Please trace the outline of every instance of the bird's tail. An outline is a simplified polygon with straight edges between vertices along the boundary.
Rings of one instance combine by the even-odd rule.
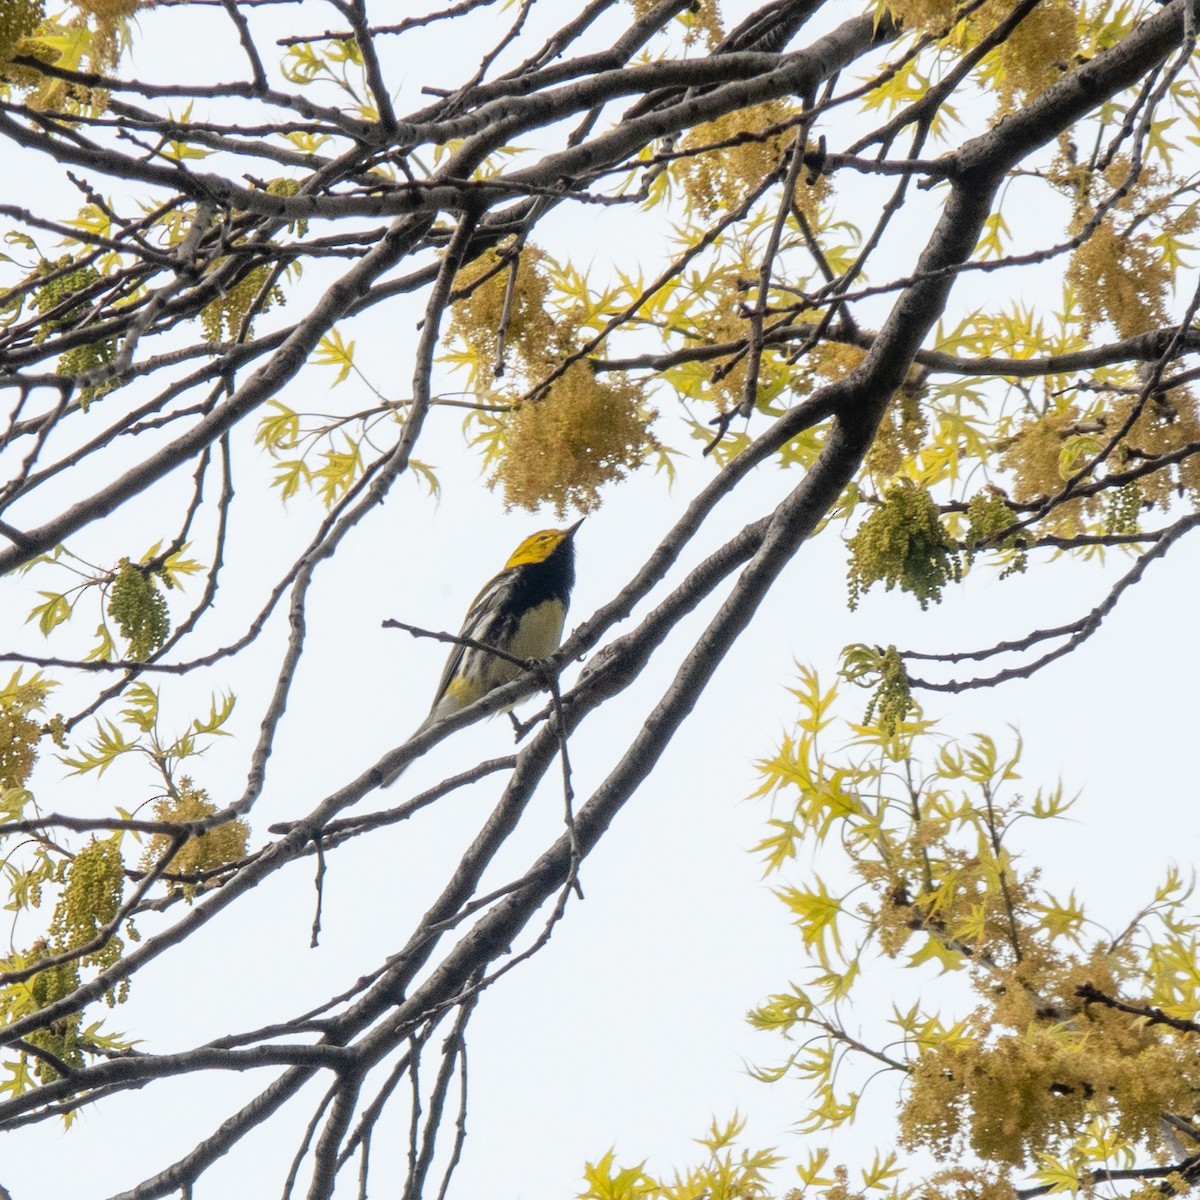
[[[380,786],[385,789],[395,783],[411,764],[414,759],[410,759],[384,776]],[[405,744],[424,732],[439,720],[442,715],[435,708],[417,728],[410,735]]]

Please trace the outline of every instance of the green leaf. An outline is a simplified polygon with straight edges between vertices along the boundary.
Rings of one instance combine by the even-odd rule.
[[[152,732],[158,720],[159,698],[157,691],[145,683],[133,682],[126,693],[129,706],[122,710],[121,714],[127,722],[145,733]]]
[[[322,338],[312,356],[311,361],[320,365],[329,365],[338,367],[338,373],[331,386],[336,386],[345,380],[353,368],[353,355],[356,342],[345,343],[337,329],[330,329],[329,334]]]
[[[644,1173],[644,1162],[628,1168],[616,1167],[615,1152],[611,1149],[595,1163],[585,1163],[584,1178],[588,1190],[579,1193],[579,1200],[638,1200],[646,1192],[657,1185]]]
[[[0,1093],[6,1093],[12,1097],[17,1097],[31,1090],[36,1085],[27,1059],[23,1056],[15,1061],[8,1061],[3,1064],[4,1068],[9,1074],[9,1078],[0,1082]]]
[[[83,774],[94,770],[101,776],[117,757],[136,749],[136,743],[126,739],[117,726],[111,721],[97,722],[97,732],[95,737],[76,753],[76,757],[60,756],[60,760],[75,774]]]
[[[96,628],[97,644],[90,649],[85,656],[84,661],[99,661],[106,662],[111,661],[117,657],[117,648],[106,624],[102,621]]]
[[[1073,1196],[1078,1192],[1084,1181],[1077,1167],[1044,1152],[1037,1152],[1037,1158],[1042,1165],[1039,1169],[1033,1172],[1032,1178],[1040,1185],[1048,1187],[1051,1193],[1069,1191]]]
[[[823,1177],[820,1173],[829,1159],[829,1152],[828,1148],[823,1147],[809,1152],[808,1159],[805,1164],[797,1166],[796,1170],[803,1187],[830,1187],[835,1183],[835,1179],[832,1175]]]
[[[347,448],[343,451],[331,450],[323,452],[323,465],[311,474],[311,480],[320,482],[318,490],[327,507],[332,507],[335,502],[350,489],[360,473],[363,466],[359,444],[346,437]]]
[[[907,966],[916,967],[926,962],[935,962],[940,966],[942,974],[959,970],[971,960],[964,953],[946,946],[939,938],[931,935],[926,938],[925,944],[908,959]]]
[[[409,458],[409,470],[426,485],[429,495],[436,499],[441,497],[441,485],[434,471],[429,465],[414,458]]]
[[[26,619],[26,623],[37,618],[39,628],[44,636],[48,636],[55,627],[69,619],[72,613],[72,606],[63,594],[46,591],[39,591],[39,595],[46,597],[46,601],[32,609]]]
[[[886,1190],[886,1181],[899,1176],[903,1174],[903,1169],[896,1166],[897,1158],[895,1152],[890,1152],[883,1160],[876,1151],[871,1167],[861,1171],[864,1187],[871,1189]]]
[[[272,486],[280,488],[280,499],[285,502],[297,494],[302,483],[307,484],[311,482],[312,475],[309,469],[302,459],[281,461],[276,465]]]
[[[270,400],[267,407],[276,410],[260,419],[255,435],[255,443],[263,446],[271,453],[282,450],[290,450],[296,447],[300,432],[300,424],[299,415],[292,409],[275,400]]]
[[[39,564],[57,562],[64,553],[64,547],[60,544],[51,551],[46,553],[37,555],[27,560],[16,569],[19,574],[23,575]]]
[[[230,693],[223,697],[219,709],[215,695],[211,700],[209,717],[204,721],[198,718],[193,721],[193,731],[200,734],[217,734],[228,737],[228,733],[221,728],[233,711],[235,704],[235,696]]]
[[[836,921],[842,912],[841,900],[831,894],[818,876],[815,889],[805,890],[794,888],[778,889],[776,894],[796,916],[796,924],[799,928],[805,944],[815,948],[823,964],[827,963],[827,939],[832,941],[833,946],[840,950],[841,944]]]
[[[177,551],[166,558],[159,569],[158,573],[170,587],[177,584],[180,576],[186,576],[201,573],[204,569],[204,565],[197,560],[183,557],[191,543],[184,543]]]

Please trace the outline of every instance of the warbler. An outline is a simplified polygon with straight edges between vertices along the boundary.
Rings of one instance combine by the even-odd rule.
[[[503,569],[486,584],[467,612],[459,636],[495,648],[522,661],[544,659],[559,649],[575,573],[574,536],[583,519],[565,529],[542,530],[524,539],[508,559]],[[414,736],[519,676],[524,668],[509,660],[472,645],[456,645],[448,658],[428,716],[414,732]],[[404,767],[383,781],[387,787],[403,772]]]

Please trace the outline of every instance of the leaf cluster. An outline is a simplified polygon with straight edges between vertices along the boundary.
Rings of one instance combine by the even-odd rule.
[[[613,1149],[586,1165],[584,1171],[585,1190],[578,1193],[579,1200],[688,1200],[700,1195],[740,1200],[763,1200],[771,1194],[769,1183],[771,1169],[781,1161],[781,1156],[769,1149],[752,1150],[738,1145],[746,1122],[735,1113],[727,1122],[714,1120],[705,1135],[696,1140],[706,1153],[700,1161],[670,1178],[647,1174],[645,1162],[632,1166],[620,1166]]]
[[[212,699],[208,716],[195,718],[179,733],[166,735],[159,728],[160,696],[158,690],[139,680],[129,685],[125,692],[126,707],[120,711],[120,725],[111,720],[97,720],[93,737],[62,758],[65,765],[78,775],[94,771],[101,775],[122,756],[132,754],[148,759],[156,774],[171,787],[175,770],[180,762],[203,753],[212,738],[226,735],[225,725],[234,711],[235,699],[232,695]]]
[[[923,1182],[906,1171],[894,1195],[956,1198],[961,1187],[1012,1196],[1024,1176],[1034,1183],[1074,1191],[1113,1168],[1180,1154],[1166,1129],[1188,1129],[1199,1080],[1200,995],[1194,957],[1200,915],[1189,907],[1191,890],[1173,869],[1148,905],[1115,937],[1097,928],[1074,893],[1062,900],[1048,893],[1011,846],[1016,822],[1057,818],[1069,807],[1060,788],[1028,798],[1015,791],[1021,746],[1006,754],[986,734],[955,743],[918,716],[886,731],[878,724],[850,725],[851,739],[831,751],[823,745],[836,718],[836,689],[822,690],[815,675],[805,670],[795,691],[801,705],[797,725],[772,758],[761,761],[762,793],[785,807],[758,848],[771,875],[798,872],[803,844],[819,861],[776,891],[796,922],[810,964],[808,980],[770,998],[750,1014],[755,1027],[786,1036],[795,1047],[781,1067],[760,1069],[762,1079],[801,1078],[813,1089],[804,1124],[815,1131],[851,1121],[861,1096],[851,1081],[884,1068],[899,1082],[899,1148],[931,1154],[944,1168]],[[925,985],[912,1007],[893,1002],[890,1018],[868,1001],[889,959],[927,980],[929,967],[965,978],[974,1000],[948,1014],[955,991],[942,988],[940,1004]],[[825,1175],[821,1196],[844,1196],[845,1176]],[[858,882],[838,887],[816,869],[839,870],[835,860]],[[849,1031],[837,1013],[858,1012],[861,1028]],[[895,997],[904,985],[898,979],[885,989]]]
[[[33,278],[48,277],[47,282],[36,288],[31,297],[32,307],[43,316],[36,338],[41,341],[52,333],[85,325],[92,300],[96,297],[101,276],[95,266],[89,263],[80,264],[70,254],[53,261],[41,260]],[[111,362],[116,352],[116,341],[107,338],[82,343],[64,351],[59,357],[56,369],[59,374],[73,377],[93,372]],[[81,404],[85,407],[90,401],[111,388],[112,380],[86,383],[81,389]]]
[[[17,2],[7,3],[0,9],[0,67],[7,67],[23,40],[35,31],[44,17],[44,0],[17,0]]]
[[[166,884],[171,892],[180,892],[190,903],[200,891],[217,886],[221,869],[242,859],[245,855],[250,832],[248,824],[243,819],[232,819],[191,837],[180,845],[167,833],[155,833],[147,840],[142,859],[142,870],[150,871],[169,853],[172,873]],[[205,790],[196,786],[191,777],[183,776],[171,794],[155,801],[152,810],[154,821],[167,823],[203,822],[218,811]]]
[[[126,831],[92,835],[74,851],[46,832],[23,839],[0,829],[9,894],[8,910],[17,918],[35,919],[48,894],[54,894],[53,910],[27,950],[14,951],[0,961],[0,1014],[6,1023],[30,1018],[74,992],[93,974],[120,966],[128,939],[139,941],[135,918],[147,902],[147,884],[166,874],[166,895],[192,900],[199,892],[218,885],[223,868],[244,857],[249,831],[246,821],[214,818],[217,808],[188,775],[173,782],[178,763],[203,752],[209,738],[221,735],[233,709],[232,697],[212,704],[209,715],[194,719],[183,733],[167,737],[159,731],[159,694],[142,682],[130,685],[121,728],[114,722],[97,723],[95,738],[62,759],[72,771],[104,773],[120,757],[133,754],[148,762],[160,788],[166,790],[150,804],[156,822],[180,826],[179,836],[157,831],[144,842],[140,873],[130,870],[123,853]],[[2,1087],[13,1096],[84,1067],[90,1055],[128,1048],[129,1042],[103,1030],[99,1022],[85,1024],[85,1011],[76,1010],[32,1030],[4,1065],[12,1077]],[[51,684],[38,676],[23,681],[18,673],[0,696],[5,723],[30,738],[43,732],[21,714],[40,710]],[[8,819],[19,819],[32,798],[5,779],[4,796]],[[126,1000],[130,983],[125,978],[100,993],[110,1007]],[[140,880],[140,896],[125,899],[130,879]],[[20,768],[33,752],[33,742],[27,742]]]
[[[155,576],[124,558],[119,563],[110,589],[107,611],[117,623],[121,633],[129,643],[129,657],[144,661],[163,645],[170,633],[170,620],[166,598],[159,589]]]
[[[480,412],[472,416],[473,443],[484,448],[486,461],[492,468],[489,486],[502,488],[506,506],[534,510],[546,503],[562,517],[569,506],[587,514],[598,506],[601,486],[623,479],[661,448],[650,429],[658,414],[645,404],[643,386],[621,373],[599,378],[590,365],[575,354],[585,324],[595,314],[583,279],[559,272],[564,294],[555,304],[550,303],[552,264],[545,253],[528,246],[508,253],[490,252],[460,274],[463,297],[451,309],[450,333],[465,346],[454,360],[467,368],[473,385],[491,400],[507,400],[506,412]],[[538,380],[548,381],[521,396],[520,386]],[[485,383],[489,375],[505,383]]]
[[[166,642],[172,630],[169,606],[164,591],[178,588],[186,577],[201,571],[201,564],[186,556],[187,544],[163,551],[161,542],[153,545],[137,563],[124,556],[112,570],[99,569],[82,561],[61,546],[25,565],[25,571],[41,566],[53,566],[66,573],[73,582],[64,590],[39,589],[42,601],[29,612],[26,622],[35,622],[44,637],[74,619],[83,597],[91,595],[99,601],[99,623],[95,632],[97,640],[87,652],[84,660],[110,661],[118,657],[116,642],[106,618],[111,617],[127,644],[126,657],[140,662],[151,658]]]
[[[240,279],[228,286],[201,311],[199,320],[204,333],[210,342],[219,343],[225,339],[242,340],[252,332],[254,317],[268,311],[274,306],[285,302],[284,292],[275,280],[278,274],[265,264],[246,271]]]
[[[886,492],[881,504],[866,517],[848,542],[851,555],[849,573],[850,607],[856,608],[863,594],[876,582],[883,581],[890,592],[896,586],[915,595],[923,610],[933,601],[940,601],[945,584],[961,580],[963,568],[958,544],[943,525],[938,508],[927,490],[910,481],[901,481]]]
[[[41,898],[41,886],[49,882],[60,886],[46,937],[38,938],[27,952],[0,958],[0,1013],[8,1021],[26,1017],[53,1004],[78,988],[85,968],[104,969],[118,963],[125,945],[116,931],[126,879],[120,834],[92,839],[74,855],[56,860],[44,855],[36,871],[37,887],[27,898],[35,908]],[[12,1078],[3,1087],[14,1096],[33,1086],[28,1060],[33,1058],[33,1075],[44,1084],[86,1064],[86,1055],[129,1046],[111,1034],[102,1034],[99,1022],[85,1028],[83,1013],[74,1012],[30,1033],[17,1059],[4,1063]],[[108,1006],[124,1002],[128,995],[128,980],[105,991]],[[126,933],[137,937],[131,921]]]
[[[22,670],[18,668],[0,691],[0,793],[4,798],[4,808],[10,815],[18,812],[26,794],[24,790],[37,759],[38,744],[46,729],[33,716],[43,711],[47,696],[56,684],[37,672],[26,678]]]

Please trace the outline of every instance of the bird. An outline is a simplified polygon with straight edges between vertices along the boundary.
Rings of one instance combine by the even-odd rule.
[[[485,584],[466,614],[458,637],[503,651],[507,658],[491,654],[476,645],[457,644],[448,657],[429,714],[408,740],[517,677],[525,668],[510,659],[527,661],[547,658],[559,648],[575,575],[575,535],[584,518],[567,528],[540,530],[521,541],[500,572]],[[385,777],[382,786],[390,786],[403,772],[407,764]]]

